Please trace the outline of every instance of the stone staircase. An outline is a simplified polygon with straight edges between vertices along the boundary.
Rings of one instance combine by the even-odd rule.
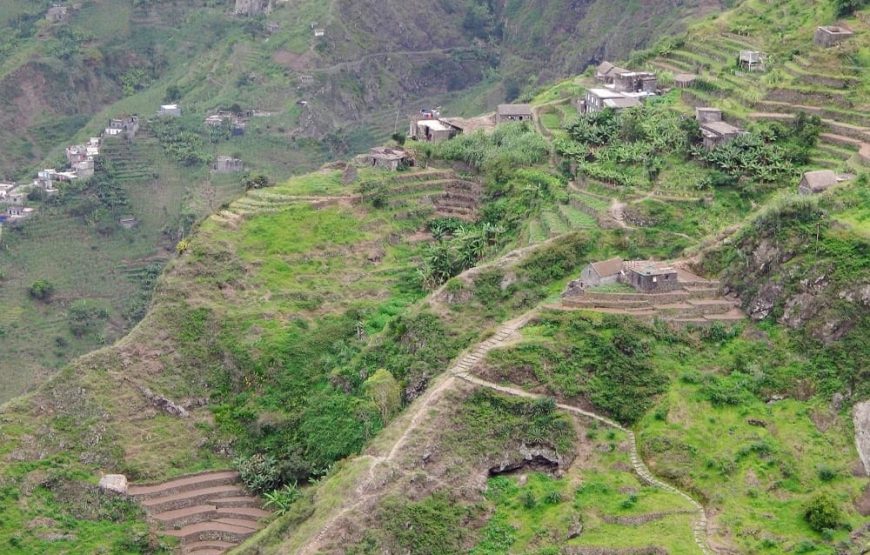
[[[180,554],[219,555],[234,547],[263,527],[261,520],[271,514],[262,509],[259,499],[248,494],[239,483],[239,474],[234,471],[214,471],[188,476],[153,485],[134,485],[129,487],[128,494],[138,501],[146,511],[150,520],[162,534],[179,538],[181,542]]]

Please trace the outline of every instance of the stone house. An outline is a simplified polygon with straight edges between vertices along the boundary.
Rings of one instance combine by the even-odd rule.
[[[703,144],[706,149],[711,150],[728,142],[742,133],[741,129],[723,121],[723,116],[722,111],[716,108],[708,107],[700,107],[696,109],[696,118],[699,123],[703,139]]]
[[[46,15],[46,19],[51,23],[62,23],[67,21],[69,17],[69,7],[57,4],[54,4],[47,10]]]
[[[582,113],[593,113],[598,112],[606,108],[610,108],[617,111],[627,108],[639,106],[641,103],[637,97],[631,96],[606,88],[594,88],[587,90],[585,98],[578,107]]]
[[[759,70],[764,72],[765,66],[764,58],[765,57],[763,53],[759,51],[741,50],[738,56],[738,64],[743,68],[750,72]]]
[[[642,72],[626,71],[614,74],[613,83],[614,89],[620,92],[637,93],[642,92],[651,94],[655,94],[657,90],[657,78],[656,74],[649,72]]]
[[[139,128],[139,117],[134,115],[132,116],[126,116],[122,118],[114,118],[110,120],[109,124],[105,130],[103,135],[111,137],[123,136],[129,140],[133,139]]]
[[[100,141],[99,137],[91,137],[88,142],[85,146],[87,155],[90,157],[94,157],[99,156],[100,152]]]
[[[219,114],[208,115],[204,120],[204,124],[208,127],[220,127],[226,119]]]
[[[689,73],[681,73],[674,76],[674,83],[675,87],[680,88],[691,88],[695,83],[698,77],[697,75]]]
[[[87,152],[87,148],[83,145],[73,145],[66,148],[65,152],[67,160],[70,165],[86,160],[88,157]]]
[[[26,218],[30,216],[34,213],[34,208],[24,207],[20,205],[16,205],[14,206],[9,206],[6,211],[8,219],[13,221],[16,220],[21,220]]]
[[[177,117],[181,116],[181,107],[177,104],[167,104],[165,105],[161,105],[159,109],[158,114],[160,116]]]
[[[604,60],[596,69],[595,78],[600,83],[607,85],[613,84],[617,75],[624,73],[628,73],[628,71]]]
[[[669,266],[663,266],[653,263],[640,263],[625,264],[623,275],[623,281],[637,290],[642,293],[657,293],[673,291],[681,288],[678,279],[677,271],[673,268]]]
[[[376,147],[371,149],[367,158],[369,165],[380,168],[395,171],[403,167],[411,167],[415,165],[415,161],[412,155],[403,149],[392,148],[388,147]]]
[[[708,123],[723,121],[723,115],[721,109],[710,107],[697,107],[695,111],[696,119],[701,125]]]
[[[706,149],[711,150],[727,143],[743,133],[741,129],[723,121],[718,121],[704,124],[703,123],[700,127],[703,138],[703,144]]]
[[[623,267],[623,259],[616,257],[603,261],[595,262],[587,265],[582,271],[579,280],[579,287],[583,289],[600,285],[618,283]]]
[[[807,195],[818,194],[824,192],[839,181],[837,174],[830,170],[818,170],[804,173],[800,181],[798,188],[799,195]]]
[[[223,173],[238,172],[243,170],[243,162],[239,159],[226,156],[218,156],[213,166],[213,170],[219,173]]]
[[[411,120],[409,132],[409,136],[415,140],[436,143],[448,140],[461,133],[460,129],[441,119],[419,119],[416,117]]]
[[[94,169],[95,167],[93,158],[88,158],[88,159],[75,163],[71,165],[73,171],[77,177],[82,178],[86,178],[94,176]]]
[[[245,134],[247,123],[246,118],[253,117],[253,110],[244,111],[239,114],[224,110],[220,110],[216,113],[208,116],[204,119],[204,124],[208,127],[216,128],[223,126],[226,122],[230,127],[231,133],[235,136],[240,136]]]
[[[532,107],[528,104],[501,104],[497,106],[496,117],[496,123],[499,124],[508,122],[525,121],[531,121],[533,116]]]
[[[816,29],[814,36],[814,43],[819,46],[826,48],[831,47],[853,36],[853,31],[845,26],[821,26]]]

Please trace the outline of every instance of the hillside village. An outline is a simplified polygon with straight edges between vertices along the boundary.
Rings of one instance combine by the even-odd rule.
[[[157,553],[546,553],[618,555],[630,553],[863,553],[870,543],[870,403],[860,359],[866,348],[866,191],[870,160],[870,105],[865,94],[849,94],[866,77],[837,56],[870,34],[866,9],[848,21],[816,21],[798,53],[786,60],[767,38],[714,19],[621,62],[598,61],[579,76],[508,99],[480,116],[454,116],[450,107],[416,106],[400,125],[401,109],[395,111],[392,138],[277,185],[260,173],[262,161],[241,146],[272,113],[226,105],[193,108],[168,94],[150,116],[114,113],[99,136],[64,148],[65,168],[40,170],[31,184],[0,183],[1,223],[24,232],[65,188],[148,170],[139,149],[203,168],[202,206],[211,215],[172,238],[173,255],[141,324],[120,342],[85,357],[26,399],[0,411],[0,426],[11,434],[0,467],[10,486],[30,492],[10,496],[1,540],[22,549],[102,549]],[[266,17],[279,6],[270,0],[236,0],[232,10],[240,18]],[[150,214],[131,213],[121,202],[110,218],[131,235]],[[69,20],[68,7],[55,4],[44,16],[55,26]],[[216,199],[210,180],[241,186]],[[311,22],[309,32],[326,41],[326,28]],[[84,527],[105,526],[97,539]],[[302,99],[291,110],[309,110]]]

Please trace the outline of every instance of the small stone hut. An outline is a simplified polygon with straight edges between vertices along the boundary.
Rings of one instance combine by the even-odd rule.
[[[532,121],[532,107],[528,104],[502,104],[497,107],[496,116],[496,123],[499,124],[508,122],[525,121]]]
[[[616,257],[603,261],[595,262],[587,265],[582,271],[579,281],[579,287],[583,288],[594,287],[600,285],[617,283],[623,268],[623,259]]]
[[[157,115],[161,116],[177,117],[181,116],[181,107],[177,104],[168,104],[164,105],[161,105]]]
[[[369,164],[374,167],[395,171],[403,167],[410,167],[415,165],[415,161],[412,155],[403,149],[392,148],[388,147],[376,147],[371,149],[367,158]]]
[[[853,31],[847,27],[835,25],[836,26],[821,26],[816,29],[814,36],[814,43],[819,46],[826,48],[831,47],[853,36]]]
[[[242,171],[243,169],[243,162],[239,159],[227,156],[218,156],[213,167],[214,171],[221,173],[226,173]]]
[[[761,51],[742,50],[739,54],[738,59],[738,64],[749,72],[756,71],[764,71],[765,68],[764,55]]]
[[[628,73],[628,71],[609,62],[605,61],[600,64],[596,70],[595,78],[599,82],[606,85],[613,84],[617,75],[625,73]]]
[[[633,93],[638,92],[642,92],[654,94],[657,90],[657,77],[655,73],[647,72],[633,72],[627,72],[617,73],[614,77],[613,84],[616,91]]]
[[[680,88],[690,88],[694,85],[697,80],[698,76],[694,74],[690,73],[679,73],[674,78],[674,83],[675,87]]]
[[[661,266],[654,264],[631,266],[625,268],[625,273],[624,280],[638,291],[644,293],[657,293],[673,291],[680,288],[677,271],[673,268],[668,266]]]
[[[696,107],[696,120],[701,124],[723,121],[722,111],[720,109],[711,107]]]
[[[451,139],[462,131],[444,120],[438,119],[419,119],[415,118],[411,120],[409,135],[414,140],[436,143]]]
[[[69,16],[69,9],[67,6],[55,4],[48,8],[46,14],[46,18],[49,22],[54,23],[62,23],[67,21]]]
[[[705,148],[711,150],[729,142],[738,136],[742,133],[741,129],[726,122],[721,121],[704,124],[700,126],[703,139],[703,144]]]

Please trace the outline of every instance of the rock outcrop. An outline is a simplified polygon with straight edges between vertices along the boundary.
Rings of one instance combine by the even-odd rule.
[[[237,15],[243,15],[248,16],[266,14],[270,13],[273,7],[272,0],[236,0],[235,3],[234,13]]]
[[[855,434],[856,446],[867,476],[870,476],[870,400],[855,404],[853,415],[853,419],[855,430]]]

